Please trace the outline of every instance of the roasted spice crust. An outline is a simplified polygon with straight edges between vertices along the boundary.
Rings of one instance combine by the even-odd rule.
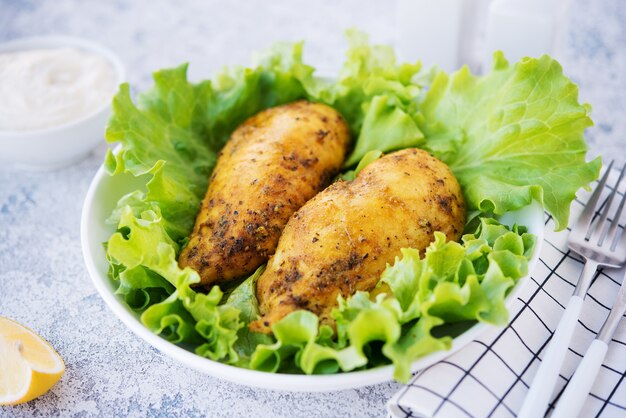
[[[208,189],[188,244],[179,257],[180,267],[193,267],[200,275],[202,285],[212,285],[250,274],[274,253],[279,237],[290,216],[308,200],[328,185],[339,171],[345,157],[349,141],[348,127],[339,113],[328,106],[302,101],[269,109],[250,118],[237,129],[219,155],[216,166],[210,178]]]

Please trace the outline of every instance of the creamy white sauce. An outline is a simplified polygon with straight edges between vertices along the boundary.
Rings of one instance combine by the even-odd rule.
[[[102,56],[72,48],[51,48],[7,53],[0,53],[0,130],[32,130],[57,126],[78,120],[96,111],[111,99],[116,87],[116,74],[111,64]]]

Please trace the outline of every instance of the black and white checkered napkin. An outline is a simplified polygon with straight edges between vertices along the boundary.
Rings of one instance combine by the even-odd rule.
[[[548,216],[546,224],[546,234],[540,258],[522,292],[510,310],[511,322],[505,329],[494,328],[448,358],[421,371],[388,402],[388,411],[392,417],[514,417],[519,410],[550,339],[573,291],[583,266],[581,259],[567,248],[567,231],[555,233],[553,220]],[[588,347],[602,325],[617,295],[624,271],[607,269],[597,272],[584,303],[583,310],[552,398],[551,410]],[[581,417],[626,417],[626,319],[622,319],[610,345],[605,360],[581,413]],[[586,191],[572,205],[572,220],[577,218],[590,194]],[[618,173],[612,173],[614,179],[607,184],[614,184]]]

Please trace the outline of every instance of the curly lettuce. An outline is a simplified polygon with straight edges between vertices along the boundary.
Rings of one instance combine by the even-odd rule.
[[[533,199],[542,203],[546,211],[553,216],[557,230],[565,229],[568,222],[570,205],[577,191],[598,177],[601,164],[600,157],[589,163],[585,163],[586,149],[584,130],[592,124],[589,114],[591,106],[578,103],[578,87],[565,76],[559,63],[546,55],[537,59],[525,58],[511,66],[498,51],[494,56],[493,70],[485,76],[473,76],[466,66],[452,76],[439,72],[419,106],[418,124],[427,139],[423,147],[448,164],[459,181],[470,209],[501,214],[527,206]]]
[[[416,100],[429,73],[423,72],[421,62],[397,64],[393,48],[389,46],[369,44],[367,35],[351,29],[347,34],[349,45],[345,62],[336,79],[330,83],[323,79],[308,78],[304,81],[309,99],[323,102],[335,108],[345,117],[356,140],[354,148],[346,160],[345,166],[350,167],[357,164],[366,153],[374,149],[387,152],[404,148],[418,146],[424,143],[424,137],[415,119],[417,108]]]
[[[434,351],[448,348],[454,335],[476,321],[503,325],[507,320],[504,298],[519,278],[526,274],[535,239],[521,228],[507,228],[492,217],[527,205],[533,198],[541,201],[562,229],[567,223],[569,205],[576,191],[598,176],[599,159],[586,164],[583,128],[590,126],[589,107],[578,103],[576,86],[564,76],[559,65],[552,58],[525,59],[511,66],[498,54],[491,74],[473,77],[466,68],[452,75],[439,71],[424,71],[419,63],[398,65],[391,47],[370,45],[365,35],[351,30],[346,61],[335,79],[315,77],[314,69],[302,62],[302,44],[278,44],[259,56],[253,68],[229,68],[213,79],[194,84],[187,80],[186,65],[154,73],[154,87],[131,100],[129,85],[123,84],[113,102],[113,112],[105,135],[108,142],[122,144],[118,153],[109,152],[104,163],[109,174],[141,184],[119,200],[108,221],[116,230],[105,245],[110,278],[117,286],[116,293],[134,310],[146,327],[170,341],[216,361],[264,371],[294,373],[334,373],[393,363],[397,379],[407,380],[413,361]],[[312,312],[296,311],[273,325],[273,335],[252,333],[246,325],[259,316],[254,286],[263,268],[229,289],[198,290],[199,275],[190,268],[181,269],[176,260],[192,228],[218,154],[234,129],[248,117],[263,109],[301,99],[323,102],[341,111],[349,126],[354,143],[341,178],[351,181],[361,169],[387,152],[408,147],[425,148],[450,166],[458,178],[468,205],[475,215],[461,243],[447,242],[440,233],[424,254],[408,248],[383,273],[375,296],[362,292],[340,300],[333,314],[336,328],[321,323]]]

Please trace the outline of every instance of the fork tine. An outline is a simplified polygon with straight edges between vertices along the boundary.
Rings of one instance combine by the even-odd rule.
[[[603,243],[606,236],[607,236],[608,230],[605,226],[606,221],[615,196],[619,189],[620,184],[624,175],[624,170],[626,166],[625,164],[621,171],[617,181],[613,189],[606,202],[602,212],[600,220],[596,224],[595,230],[598,237],[599,235],[598,244],[600,247]],[[619,216],[614,216],[614,221],[616,217],[619,222]],[[589,232],[588,235],[592,235]],[[614,222],[610,224],[614,224]]]
[[[613,252],[617,246],[617,244],[621,234],[616,231],[618,229],[621,216],[626,200],[626,190],[623,195],[612,223],[608,233],[609,238],[612,243],[610,248]],[[621,178],[623,176],[626,169],[626,162],[620,175]],[[626,234],[624,234],[624,229],[621,233],[626,238]]]
[[[572,229],[580,231],[585,231],[586,235],[589,229],[595,210],[598,201],[606,183],[614,161],[611,161],[604,174],[590,198],[587,203],[583,211],[579,217],[576,223]],[[588,236],[585,237],[588,239]]]
[[[621,232],[617,231],[614,238],[610,248],[611,251],[615,251],[618,250],[622,252],[626,251],[626,226]]]

